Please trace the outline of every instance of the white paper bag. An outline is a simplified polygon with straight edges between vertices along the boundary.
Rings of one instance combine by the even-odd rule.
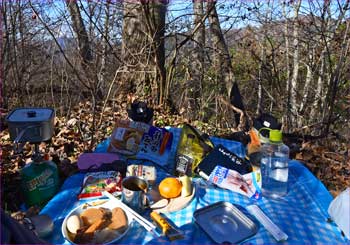
[[[333,220],[344,233],[347,238],[350,239],[350,218],[349,220],[350,214],[350,187],[348,187],[345,191],[341,192],[330,204],[329,209],[328,207],[328,212],[330,216]]]

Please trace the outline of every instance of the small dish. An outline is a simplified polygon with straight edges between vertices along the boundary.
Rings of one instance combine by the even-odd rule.
[[[195,211],[193,217],[196,223],[217,243],[228,243],[235,244],[240,242],[257,233],[257,228],[256,224],[245,215],[236,207],[232,204],[228,202],[218,202],[211,205],[202,208]]]
[[[186,207],[192,200],[195,194],[195,188],[193,184],[192,190],[192,194],[186,197],[182,197],[180,196],[175,198],[167,199],[162,199],[155,203],[150,206],[150,207],[158,212],[163,213],[169,213],[173,212],[178,211]],[[157,208],[160,206],[162,206],[161,208]]]

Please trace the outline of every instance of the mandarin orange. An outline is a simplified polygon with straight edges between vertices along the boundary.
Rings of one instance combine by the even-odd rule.
[[[159,185],[159,192],[162,197],[167,198],[174,198],[179,196],[181,192],[182,188],[182,184],[181,181],[176,178],[172,177],[168,177],[164,179],[163,179]]]

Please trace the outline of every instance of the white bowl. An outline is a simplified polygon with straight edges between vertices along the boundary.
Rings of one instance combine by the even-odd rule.
[[[119,206],[116,202],[108,201],[99,205],[90,205],[97,202],[95,201],[91,202],[85,203],[72,210],[65,218],[62,224],[61,230],[63,236],[66,240],[72,244],[76,244],[71,240],[71,238],[69,234],[71,234],[67,229],[67,221],[70,216],[74,215],[78,215],[78,216],[85,210],[91,208],[99,208],[101,207],[106,208],[111,210],[116,207],[120,207]],[[110,230],[108,232],[114,233],[115,231],[115,237],[101,243],[106,244],[114,243],[120,239],[125,236],[125,235],[128,231],[133,220],[132,216],[126,212],[124,211],[127,217],[128,225],[127,229],[126,230],[122,232]],[[93,243],[98,244],[100,244],[93,241],[92,240]]]

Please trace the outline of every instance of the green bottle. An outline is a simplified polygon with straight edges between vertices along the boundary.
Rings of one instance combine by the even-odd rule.
[[[22,186],[27,207],[31,206],[36,205],[40,207],[44,206],[56,193],[59,187],[59,179],[57,167],[55,163],[51,161],[47,160],[37,161],[39,160],[35,160],[27,165],[21,170],[21,176]]]

